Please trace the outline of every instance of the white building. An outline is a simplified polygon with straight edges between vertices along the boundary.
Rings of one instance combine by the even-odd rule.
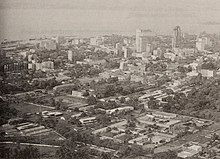
[[[35,64],[36,66],[36,70],[42,70],[42,63],[37,63]]]
[[[42,63],[42,70],[49,69],[54,69],[54,62],[52,61],[45,61],[43,62]]]
[[[126,59],[130,57],[131,57],[131,50],[127,47],[122,47],[122,51],[124,54],[124,58]]]
[[[96,121],[96,117],[85,117],[87,118],[82,118],[78,120],[83,124],[90,124],[95,122]]]
[[[31,62],[32,60],[32,56],[34,55],[28,55],[28,62]]]
[[[203,77],[208,77],[206,78],[214,77],[216,75],[216,71],[215,70],[201,69],[200,73],[201,73]]]
[[[204,51],[205,49],[205,43],[206,43],[202,38],[198,38],[196,43],[196,47],[198,50],[199,51]]]
[[[18,53],[24,58],[26,58],[28,54],[28,52],[27,51],[23,51]]]
[[[125,112],[134,110],[134,107],[128,106],[124,107],[121,107],[113,109],[107,110],[106,109],[106,114],[119,113],[123,112],[124,110]]]
[[[72,91],[72,96],[79,98],[84,98],[83,93],[78,91]]]
[[[116,44],[115,48],[119,50],[122,50],[122,45],[120,43],[116,43]]]
[[[73,52],[70,50],[68,50],[68,59],[69,61],[73,61]]]
[[[164,57],[172,60],[173,62],[176,58],[176,55],[172,53],[167,52],[169,53],[164,53]]]
[[[145,52],[146,50],[146,48],[149,38],[155,35],[151,32],[153,31],[148,30],[144,30],[138,29],[136,31],[136,51],[139,52]]]
[[[128,67],[127,62],[123,61],[121,62],[120,63],[119,69],[124,71],[128,70]]]
[[[35,68],[35,64],[32,63],[28,63],[28,69],[34,69]]]
[[[80,39],[73,39],[72,41],[72,45],[76,45],[80,44]]]
[[[159,48],[155,49],[157,50],[153,50],[153,55],[157,57],[162,58],[163,54],[162,50]]]

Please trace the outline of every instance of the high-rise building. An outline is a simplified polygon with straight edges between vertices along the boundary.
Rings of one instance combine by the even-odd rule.
[[[120,53],[121,55],[122,49],[122,45],[120,43],[116,43],[115,50],[115,54],[119,55]]]
[[[144,52],[146,51],[146,47],[149,42],[151,36],[152,38],[154,35],[154,33],[150,30],[145,30],[137,29],[136,32],[136,51],[139,53]]]
[[[116,47],[115,48],[119,50],[122,50],[122,45],[120,43],[116,43]]]
[[[204,51],[206,47],[208,47],[212,46],[212,42],[209,37],[202,36],[198,36],[197,39],[196,43],[196,47],[198,50],[199,51]]]
[[[70,49],[68,52],[68,59],[69,61],[73,61],[73,53]]]
[[[182,39],[182,35],[180,26],[176,26],[173,31],[175,31],[173,33],[172,44],[172,48],[179,48],[181,45]]]
[[[202,40],[198,39],[198,41],[196,43],[196,47],[198,50],[199,51],[204,51],[205,49],[205,42],[201,39]]]
[[[145,51],[146,47],[147,40],[145,35],[144,32],[146,31],[142,30],[138,29],[137,31],[136,29],[136,50],[137,52],[141,52]]]
[[[131,55],[132,52],[130,48],[122,46],[124,47],[122,47],[122,51],[124,54],[124,58],[126,58],[126,59],[132,56]]]

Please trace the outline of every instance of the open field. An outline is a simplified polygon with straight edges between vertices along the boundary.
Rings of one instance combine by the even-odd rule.
[[[36,106],[32,104],[24,103],[17,103],[15,104],[11,104],[10,107],[12,107],[23,113],[34,113],[43,111],[50,110],[50,109],[43,107]]]
[[[85,106],[83,105],[87,104],[86,99],[77,98],[70,95],[66,96],[60,96],[55,98],[56,100],[60,100],[60,99],[65,103],[70,106],[74,107]]]

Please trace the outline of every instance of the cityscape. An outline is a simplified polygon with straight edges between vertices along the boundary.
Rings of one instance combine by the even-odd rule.
[[[177,24],[171,26],[170,34],[164,34],[146,26],[141,25],[127,34],[123,34],[123,31],[117,32],[102,32],[88,36],[72,34],[37,35],[13,40],[6,34],[0,34],[2,40],[0,46],[0,159],[220,159],[220,33],[216,33],[200,30],[195,33],[186,31],[184,25]]]

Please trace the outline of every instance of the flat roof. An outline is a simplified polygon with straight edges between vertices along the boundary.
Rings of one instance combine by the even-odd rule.
[[[178,153],[178,157],[184,158],[191,157],[196,154],[194,153],[189,152],[185,151],[181,151],[183,152]]]
[[[149,121],[147,118],[149,118],[147,116],[143,116],[143,117],[138,118],[139,121],[146,124],[150,125],[154,125],[155,124],[161,127],[170,127],[170,126],[178,123],[182,121],[180,120],[176,120],[172,119],[167,122],[162,123],[158,122]]]
[[[169,116],[177,116],[177,114],[164,112],[158,111],[153,111],[152,114],[162,115]]]

